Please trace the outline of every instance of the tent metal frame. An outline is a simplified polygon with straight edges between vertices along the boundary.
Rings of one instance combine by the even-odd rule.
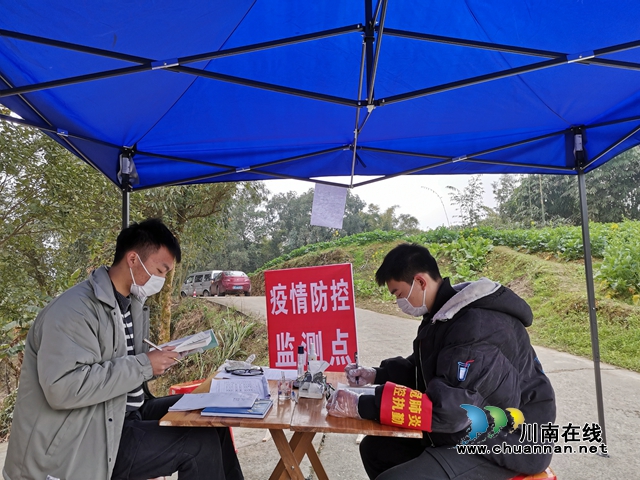
[[[363,23],[281,39],[172,59],[152,59],[1,29],[0,36],[112,59],[135,64],[130,66],[28,85],[14,86],[0,74],[0,80],[8,87],[0,91],[0,98],[18,96],[43,123],[0,115],[0,120],[37,128],[53,136],[83,160],[98,170],[97,166],[71,141],[75,139],[112,147],[120,151],[121,183],[113,182],[122,190],[122,224],[125,228],[129,222],[129,197],[133,188],[130,175],[135,153],[150,157],[211,167],[219,171],[176,181],[136,188],[136,190],[205,181],[240,172],[247,172],[275,178],[288,178],[343,187],[341,183],[284,175],[266,170],[269,166],[299,161],[342,150],[352,149],[351,179],[349,187],[357,187],[402,175],[417,174],[451,163],[464,162],[532,169],[559,174],[577,174],[580,200],[583,242],[593,357],[599,420],[605,443],[606,437],[600,366],[600,359],[585,183],[585,174],[597,161],[640,131],[640,124],[590,159],[583,149],[575,149],[573,158],[567,158],[567,166],[514,164],[488,159],[486,155],[562,135],[585,136],[588,129],[573,127],[485,150],[456,157],[420,152],[381,149],[358,145],[358,137],[375,108],[400,102],[571,63],[587,64],[640,71],[640,64],[598,57],[640,47],[640,40],[579,53],[564,53],[406,31],[385,27],[387,0],[378,0],[374,10],[372,0],[365,0],[365,18]],[[54,125],[25,98],[24,94],[80,83],[138,73],[159,69],[183,73],[199,77],[344,105],[356,108],[353,144],[346,145],[254,165],[239,167],[192,159],[140,151],[71,132]],[[356,99],[345,98],[198,69],[186,65],[327,38],[359,32],[363,37],[360,69]],[[538,62],[377,99],[374,95],[375,79],[383,36],[395,37],[505,53],[546,58]],[[356,162],[364,163],[357,152],[377,152],[435,160],[429,164],[353,184]],[[589,129],[619,123],[640,121],[640,116],[592,125]],[[366,115],[361,119],[362,108],[368,109]],[[362,98],[364,87],[367,97]]]
[[[16,39],[137,64],[132,66],[18,87],[12,86],[5,80],[7,88],[0,91],[0,98],[17,95],[28,104],[23,94],[69,85],[157,69],[164,69],[225,82],[323,101],[356,107],[356,120],[353,143],[347,147],[353,150],[350,188],[399,175],[393,174],[369,181],[354,184],[355,167],[358,160],[364,165],[358,154],[358,150],[367,151],[358,146],[358,137],[374,109],[379,106],[466,87],[569,63],[593,64],[607,67],[640,70],[640,64],[615,60],[603,59],[597,57],[640,47],[640,41],[629,42],[577,54],[571,54],[486,42],[412,32],[384,27],[387,0],[379,0],[374,11],[371,0],[365,0],[365,23],[352,25],[293,37],[167,60],[157,60],[1,29],[0,36]],[[184,65],[327,38],[357,32],[363,35],[363,45],[358,94],[355,100],[213,72],[208,72]],[[544,61],[434,86],[380,99],[374,99],[374,85],[383,31],[385,35],[471,48],[548,58]],[[241,171],[238,167],[185,158],[164,156],[149,152],[139,152],[153,157],[214,167],[223,170],[207,175],[178,180],[174,185],[215,178]],[[29,103],[30,108],[48,125],[34,125],[43,130],[64,137],[71,137],[102,144],[109,143],[84,136],[73,135],[61,128],[51,131],[52,125]],[[277,163],[269,163],[243,167],[242,170],[276,178],[296,178],[267,171],[260,169]],[[474,158],[487,152],[458,156],[450,160],[500,165],[502,163]],[[586,170],[599,159],[638,131],[634,130],[610,148],[595,156],[585,167]],[[540,165],[533,168],[559,173],[568,173],[574,170]],[[84,160],[96,167],[81,151],[65,138],[64,143]],[[280,160],[284,162],[299,160],[326,153],[323,151]],[[415,173],[443,164],[435,164],[416,170],[409,170],[404,174]],[[367,98],[361,98],[365,68]],[[360,108],[368,108],[364,120],[360,122]],[[399,155],[422,156],[417,152],[413,153],[398,151]],[[499,151],[519,144],[499,146],[492,151]],[[165,186],[173,183],[169,182],[153,186]],[[326,182],[335,185],[341,184]]]

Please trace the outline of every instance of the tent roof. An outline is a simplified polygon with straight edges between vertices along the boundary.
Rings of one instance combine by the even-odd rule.
[[[592,170],[640,141],[640,2],[471,0],[465,2],[349,1],[302,2],[287,0],[104,2],[33,0],[0,4],[0,101],[30,124],[46,130],[63,145],[118,183],[119,154],[132,151],[140,188],[179,183],[340,176],[376,176],[380,178],[402,174],[501,173],[573,173]],[[574,160],[574,134],[582,132],[586,155]]]

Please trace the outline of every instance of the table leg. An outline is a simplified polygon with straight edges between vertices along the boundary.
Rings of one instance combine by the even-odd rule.
[[[270,429],[271,434],[275,444],[281,457],[281,459],[271,475],[270,480],[278,479],[284,474],[293,480],[305,480],[299,465],[301,459],[304,453],[297,459],[282,429]],[[298,439],[294,433],[294,438],[292,438],[292,445],[296,439],[294,447],[297,451],[300,445],[301,435]]]
[[[318,480],[329,480],[325,470],[315,449],[311,443],[312,436],[309,442],[310,448],[306,449],[306,453],[313,467],[315,473]]]
[[[303,436],[301,432],[294,432],[294,433],[289,442],[289,447],[292,451],[295,459],[299,464],[301,460],[304,455],[304,452],[301,453],[299,446]],[[271,475],[269,480],[285,480],[290,477],[285,473],[285,469],[284,464],[282,459],[280,459],[274,470]]]
[[[295,460],[299,465],[305,455],[309,458],[315,473],[318,480],[328,480],[328,476],[312,443],[315,433],[313,432],[295,432],[290,441],[289,446],[293,453]],[[283,461],[279,461],[272,474],[269,480],[286,480],[288,477],[285,472]]]

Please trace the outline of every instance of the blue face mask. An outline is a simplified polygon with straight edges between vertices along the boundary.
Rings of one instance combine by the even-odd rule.
[[[416,307],[411,304],[408,299],[412,292],[413,287],[415,284],[415,278],[412,283],[411,288],[409,294],[405,297],[397,299],[397,304],[400,309],[405,313],[412,316],[419,317],[424,315],[428,313],[428,309],[426,305],[426,289],[424,290],[423,301],[422,306]]]

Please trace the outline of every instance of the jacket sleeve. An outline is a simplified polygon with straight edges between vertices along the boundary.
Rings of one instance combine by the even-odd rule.
[[[376,388],[376,396],[364,395],[359,398],[358,406],[359,414],[363,419],[379,420],[382,390],[382,386],[387,382],[391,382],[413,388],[417,388],[416,381],[416,370],[415,353],[405,358],[400,356],[388,359],[382,361],[380,367],[375,367],[376,373],[375,383],[382,385]]]
[[[375,384],[381,384],[391,381],[397,384],[404,385],[413,388],[417,388],[416,381],[416,370],[415,353],[407,357],[395,357],[382,361],[380,367],[376,367],[376,375]]]
[[[58,302],[44,311],[41,325],[40,346],[38,352],[37,364],[39,381],[48,402],[53,409],[72,409],[95,405],[124,394],[138,387],[146,380],[152,378],[152,368],[147,354],[129,355],[102,361],[102,348],[98,334],[98,316],[95,308],[80,301]]]

